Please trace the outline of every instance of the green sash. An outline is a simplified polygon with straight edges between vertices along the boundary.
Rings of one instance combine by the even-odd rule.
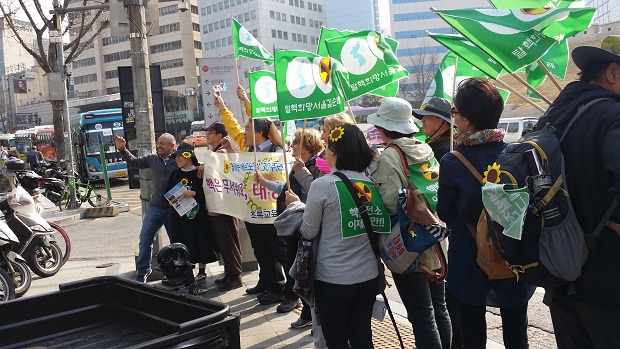
[[[357,195],[362,199],[369,215],[373,228],[376,233],[390,233],[391,228],[390,219],[386,209],[377,189],[373,183],[367,181],[351,179],[353,187],[358,191]],[[343,239],[366,234],[366,232],[362,218],[359,213],[356,205],[349,191],[346,186],[340,179],[335,182],[339,198],[342,221],[342,235]]]
[[[436,211],[439,174],[439,165],[436,159],[433,157],[428,160],[420,163],[409,164],[410,178],[411,183],[422,192],[428,202],[432,212]]]

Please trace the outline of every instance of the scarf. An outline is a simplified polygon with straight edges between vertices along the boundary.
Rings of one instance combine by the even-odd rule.
[[[470,146],[487,143],[498,142],[502,142],[504,138],[505,133],[504,129],[486,129],[474,132],[468,131],[464,133],[456,139],[456,146]]]

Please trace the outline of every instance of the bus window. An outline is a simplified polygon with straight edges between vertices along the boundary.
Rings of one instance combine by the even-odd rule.
[[[506,130],[507,124],[508,123],[505,123],[501,122],[503,123],[498,123],[497,128],[501,128],[505,130]]]

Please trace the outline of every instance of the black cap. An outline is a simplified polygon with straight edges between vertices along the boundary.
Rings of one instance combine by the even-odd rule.
[[[196,156],[194,152],[195,147],[190,144],[185,143],[181,143],[171,155],[172,158],[175,158],[178,154],[187,158],[191,158],[194,165],[198,166],[198,161]]]
[[[221,134],[225,137],[229,135],[223,123],[217,121],[208,126],[203,126],[202,129],[206,131],[214,131],[217,133]]]

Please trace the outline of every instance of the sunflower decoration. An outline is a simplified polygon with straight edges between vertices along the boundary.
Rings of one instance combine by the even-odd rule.
[[[183,178],[181,179],[181,183],[183,186],[187,186],[189,184],[189,180],[187,178]]]
[[[187,151],[186,151],[181,154],[184,158],[188,159],[192,157],[192,156],[191,152]]]
[[[332,142],[336,142],[342,138],[344,134],[344,128],[340,126],[338,126],[331,130],[329,136],[329,140]]]
[[[488,164],[487,169],[484,173],[483,183],[491,182],[492,183],[499,183],[500,181],[500,176],[501,172],[500,165],[496,163],[491,164],[493,165],[489,165]]]

